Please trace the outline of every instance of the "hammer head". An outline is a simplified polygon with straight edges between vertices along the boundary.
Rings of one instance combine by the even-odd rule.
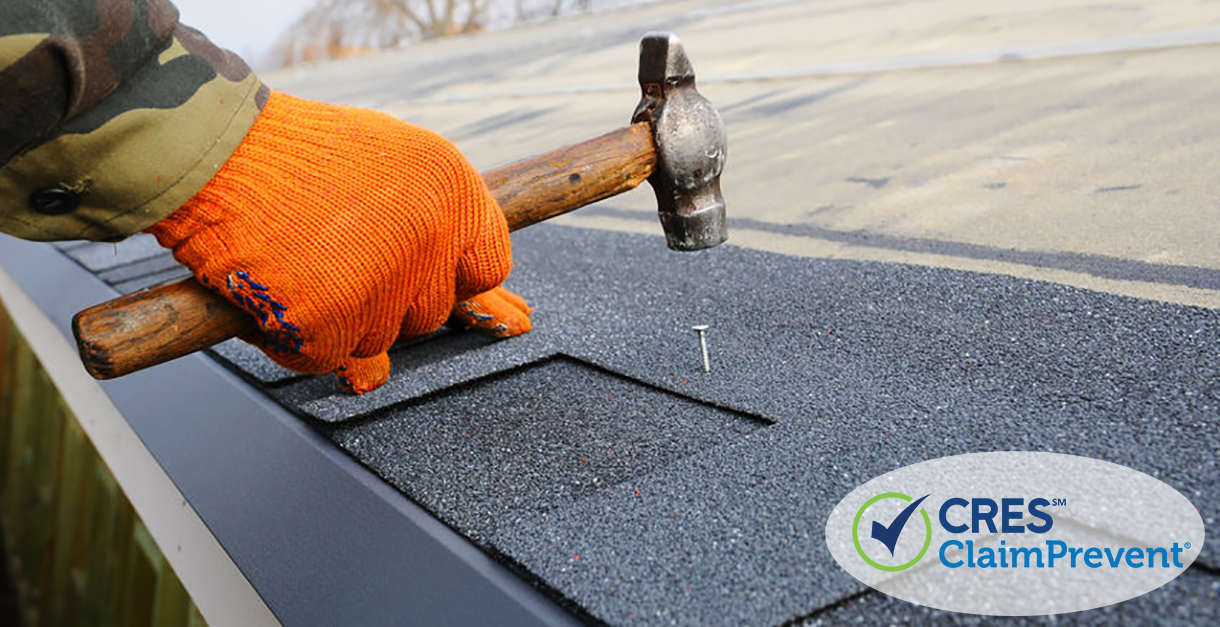
[[[725,204],[720,189],[720,176],[725,162],[727,146],[724,124],[716,108],[696,90],[694,71],[680,40],[671,32],[648,33],[641,42],[639,73],[642,97],[633,117],[633,122],[647,121],[651,126],[658,163],[649,179],[657,197],[659,214],[669,247],[675,250],[690,251],[713,247],[727,240]]]

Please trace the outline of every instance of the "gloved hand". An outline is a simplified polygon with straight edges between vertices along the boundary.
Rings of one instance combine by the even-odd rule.
[[[336,372],[345,388],[359,394],[382,385],[390,374],[387,351],[394,342],[434,331],[452,315],[460,322],[499,338],[529,331],[529,308],[521,298],[499,287],[512,267],[507,223],[480,176],[451,143],[433,133],[378,112],[309,101],[274,92],[246,138],[208,184],[180,209],[148,229],[199,280],[258,318],[262,334],[245,338],[288,369],[313,374]]]

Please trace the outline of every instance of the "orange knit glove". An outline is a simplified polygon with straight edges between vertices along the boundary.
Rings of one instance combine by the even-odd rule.
[[[452,144],[435,134],[374,111],[314,102],[274,92],[241,145],[206,186],[177,211],[148,229],[197,279],[258,318],[262,334],[245,338],[288,369],[314,374],[336,372],[345,388],[359,394],[382,385],[389,375],[388,350],[395,341],[432,332],[452,315],[458,321],[499,338],[529,331],[529,307],[519,297],[497,287],[508,275],[512,261],[506,221],[480,176]]]

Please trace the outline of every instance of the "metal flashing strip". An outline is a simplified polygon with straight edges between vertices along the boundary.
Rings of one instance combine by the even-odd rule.
[[[117,380],[94,383],[79,366],[70,338],[70,318],[77,310],[116,296],[116,292],[51,246],[0,236],[0,292],[17,310],[25,332],[84,423],[95,423],[109,411],[110,430],[128,428],[121,455],[114,450],[109,432],[89,433],[209,623],[221,625],[282,624],[299,625],[432,623],[525,625],[574,623],[574,618],[503,566],[354,461],[311,428],[210,359],[200,354]],[[141,480],[159,483],[160,491],[141,489]],[[180,496],[169,497],[166,488],[175,488]]]

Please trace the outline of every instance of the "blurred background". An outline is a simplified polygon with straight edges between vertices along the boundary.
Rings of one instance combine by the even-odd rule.
[[[345,57],[446,36],[503,29],[522,23],[538,23],[560,17],[658,0],[282,0],[254,3],[243,0],[178,0],[183,22],[202,31],[219,44],[241,55],[257,70],[272,70],[304,62]]]

